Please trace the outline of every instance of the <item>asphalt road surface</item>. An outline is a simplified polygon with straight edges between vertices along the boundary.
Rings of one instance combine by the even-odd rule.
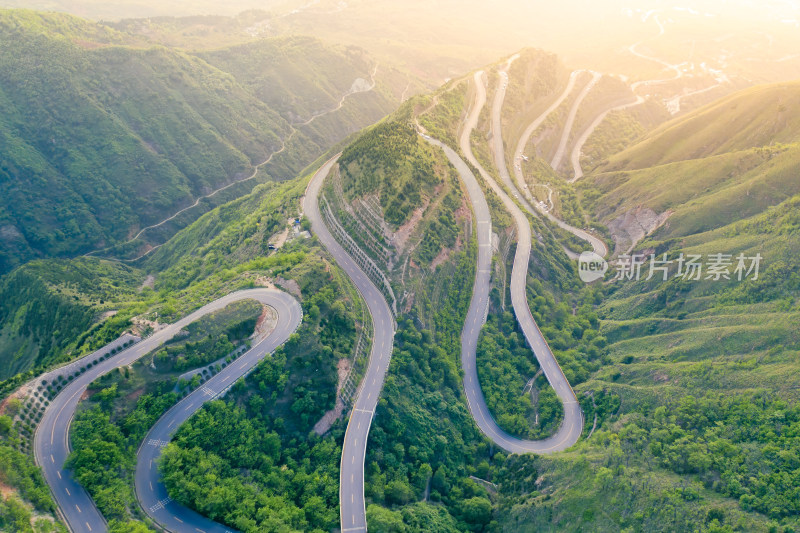
[[[534,132],[539,128],[546,118],[556,110],[564,101],[574,88],[577,77],[584,70],[576,70],[571,73],[567,84],[564,90],[554,102],[532,122],[527,126],[519,140],[515,152],[514,157],[515,171],[516,171],[516,165],[522,161],[522,157],[528,141]],[[520,188],[525,184],[520,178],[522,173],[515,172]]]
[[[612,107],[600,113],[581,135],[576,142],[571,155],[571,163],[573,170],[573,176],[568,182],[573,183],[582,177],[584,174],[580,163],[580,159],[583,147],[593,132],[605,119],[610,112],[624,110],[638,105],[644,102],[644,98],[640,96],[636,96],[636,101]]]
[[[85,489],[72,478],[71,472],[63,468],[70,451],[69,438],[69,428],[80,398],[90,383],[102,375],[116,368],[132,363],[170,339],[186,326],[207,314],[221,309],[233,302],[250,298],[259,299],[267,294],[271,299],[273,292],[266,289],[254,289],[230,294],[203,307],[175,323],[168,326],[129,348],[89,369],[71,382],[52,401],[45,412],[34,437],[34,455],[43,472],[61,514],[72,531],[87,533],[103,532],[107,530],[107,524]]]
[[[340,470],[340,513],[341,529],[343,533],[367,530],[364,493],[364,465],[368,434],[390,360],[395,330],[394,319],[382,294],[328,230],[321,217],[318,202],[319,193],[325,179],[338,159],[337,155],[323,165],[312,179],[306,191],[304,206],[305,215],[310,219],[314,233],[320,241],[354,283],[367,304],[373,323],[373,336],[368,367],[351,413],[344,440]]]
[[[135,486],[137,499],[144,512],[165,530],[173,532],[230,533],[231,529],[209,519],[190,509],[171,500],[160,478],[158,463],[162,451],[179,427],[207,402],[218,397],[240,378],[248,373],[269,354],[288,340],[302,322],[302,310],[297,300],[287,293],[272,289],[253,289],[234,293],[239,299],[250,298],[272,307],[277,311],[278,320],[274,330],[266,337],[167,411],[150,430],[138,450],[135,477]]]
[[[569,136],[573,127],[574,122],[581,104],[586,97],[600,80],[602,76],[600,73],[592,72],[592,78],[582,90],[574,102],[569,112],[562,132],[562,136],[556,152],[550,164],[553,169],[558,171],[566,151],[567,144],[569,140]]]
[[[568,449],[579,439],[583,425],[583,415],[573,391],[534,320],[527,302],[526,282],[532,235],[527,217],[474,157],[469,140],[486,100],[481,73],[474,74],[477,88],[475,102],[464,126],[460,140],[461,149],[471,164],[477,168],[486,182],[499,197],[515,221],[518,238],[511,279],[511,300],[519,325],[542,370],[564,405],[564,419],[558,431],[549,438],[538,441],[524,440],[513,437],[501,429],[493,418],[487,406],[479,384],[476,365],[476,347],[481,328],[485,322],[488,309],[491,271],[491,220],[487,203],[477,180],[468,167],[454,151],[431,139],[428,141],[441,146],[458,171],[466,187],[473,207],[479,250],[473,296],[462,333],[462,364],[464,371],[464,386],[470,411],[481,431],[501,448],[512,453],[551,453]],[[494,137],[499,137],[500,130],[494,129]]]
[[[501,179],[520,202],[531,214],[540,214],[559,227],[589,243],[597,254],[604,257],[608,254],[608,248],[602,240],[587,231],[570,225],[555,216],[548,210],[542,209],[532,196],[529,190],[524,187],[525,182],[522,170],[522,156],[526,145],[531,135],[546,118],[551,113],[560,105],[573,88],[575,77],[579,71],[573,72],[566,88],[556,101],[527,127],[517,145],[513,161],[515,177],[517,182],[525,191],[524,195],[520,195],[519,191],[511,181],[505,161],[505,149],[502,136],[501,114],[505,96],[508,77],[507,72],[501,71],[500,75],[502,82],[495,92],[495,97],[492,108],[492,149]],[[476,99],[475,107],[483,107],[486,99],[486,92],[482,80],[482,72],[475,73]],[[565,248],[567,255],[576,260],[578,255]],[[535,209],[528,203],[526,199],[533,202]]]

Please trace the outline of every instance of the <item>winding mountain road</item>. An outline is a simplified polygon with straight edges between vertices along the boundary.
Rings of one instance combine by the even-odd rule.
[[[231,529],[209,519],[190,509],[171,500],[161,480],[158,465],[162,450],[180,426],[207,402],[218,398],[243,376],[255,368],[262,359],[283,344],[301,324],[303,315],[300,305],[295,298],[286,293],[269,289],[254,289],[233,293],[236,297],[254,299],[277,310],[278,321],[273,331],[249,350],[208,380],[202,387],[195,390],[167,411],[150,430],[138,450],[135,477],[135,487],[137,500],[145,513],[166,531],[176,532],[189,531],[212,533],[231,533]]]
[[[191,323],[208,314],[222,309],[231,303],[246,299],[254,299],[272,306],[277,310],[282,324],[268,339],[276,339],[281,336],[284,328],[295,322],[299,325],[300,307],[293,298],[278,291],[269,289],[250,289],[229,294],[203,307],[116,355],[90,367],[67,385],[52,401],[46,410],[36,431],[34,439],[34,455],[43,472],[60,512],[71,530],[77,532],[94,533],[107,531],[107,524],[86,490],[73,479],[70,471],[63,467],[70,452],[69,427],[81,397],[91,382],[114,369],[131,364],[173,337]],[[238,359],[236,364],[230,365],[213,379],[220,381],[227,378],[232,383],[237,376],[240,364],[262,358],[268,346],[264,341]],[[196,391],[186,399],[195,395]]]
[[[576,116],[582,102],[600,80],[602,78],[602,74],[596,72],[592,72],[592,78],[581,91],[573,103],[566,119],[561,138],[556,152],[551,161],[550,165],[554,170],[558,171],[566,151],[566,149]]]
[[[529,346],[533,351],[545,375],[564,405],[564,418],[557,432],[546,439],[535,441],[515,438],[500,428],[490,413],[478,381],[476,362],[476,350],[481,328],[485,322],[488,310],[491,273],[491,218],[486,200],[478,181],[467,165],[453,150],[439,142],[426,136],[429,142],[442,148],[450,161],[456,168],[466,188],[472,205],[479,249],[473,295],[462,332],[461,343],[465,393],[472,416],[483,433],[496,444],[510,453],[552,453],[568,449],[579,439],[583,426],[583,415],[574,393],[531,314],[527,299],[527,275],[532,243],[532,233],[527,217],[503,189],[483,168],[473,154],[470,143],[470,136],[477,124],[478,118],[486,100],[486,96],[482,81],[482,71],[474,75],[478,87],[475,100],[460,137],[460,148],[471,165],[477,168],[483,179],[498,196],[516,224],[518,238],[510,285],[512,303],[518,323]],[[496,140],[500,130],[494,130]]]
[[[344,439],[340,469],[340,519],[342,532],[367,531],[364,491],[364,464],[369,431],[390,360],[395,330],[395,322],[384,296],[333,236],[323,221],[319,208],[318,197],[325,179],[338,160],[338,155],[324,164],[311,180],[305,194],[304,211],[312,224],[312,229],[320,241],[356,286],[366,303],[373,322],[373,335],[368,366],[351,413]]]
[[[514,54],[506,63],[506,69],[499,72],[502,81],[496,92],[504,94],[502,98],[494,98],[491,114],[491,148],[495,156],[496,165],[501,179],[505,185],[518,201],[531,213],[535,216],[537,212],[519,192],[510,177],[505,161],[505,147],[502,136],[501,119],[504,97],[509,79],[507,71],[510,66],[519,56]],[[484,73],[480,71],[475,73],[473,77],[476,88],[476,95],[471,112],[475,112],[475,108],[482,109],[486,102],[486,91],[482,80]],[[460,148],[468,159],[474,158],[471,151],[465,151],[469,146],[469,139],[465,140],[463,136],[464,132],[473,130],[477,125],[477,117],[472,124],[471,115],[466,120],[460,141]],[[571,75],[570,83],[575,83]]]
[[[491,112],[492,136],[492,151],[494,155],[495,163],[503,182],[528,212],[534,215],[540,214],[562,229],[589,243],[598,255],[605,257],[609,251],[606,244],[599,238],[584,230],[571,225],[554,216],[550,211],[542,209],[532,196],[525,183],[521,168],[522,154],[531,135],[546,118],[551,113],[560,105],[574,86],[574,71],[565,90],[557,100],[528,126],[517,144],[514,160],[514,169],[516,180],[525,193],[523,197],[511,180],[505,160],[505,148],[502,135],[502,112],[508,80],[508,73],[503,69],[500,73],[503,82],[496,90]],[[483,107],[486,101],[486,89],[483,82],[483,71],[478,71],[474,76],[476,91],[475,101],[472,112]],[[578,255],[565,248],[565,252],[572,259],[577,259]],[[510,59],[506,65],[507,69],[516,56]],[[462,151],[467,154],[465,150],[462,144]]]
[[[636,95],[636,101],[609,108],[599,114],[588,127],[584,131],[578,139],[571,154],[571,163],[573,170],[573,176],[568,182],[573,183],[582,177],[584,174],[580,163],[580,159],[583,147],[593,132],[605,119],[608,114],[614,111],[621,111],[638,105],[646,101],[643,97]]]
[[[574,88],[577,77],[584,70],[576,70],[571,73],[567,84],[564,90],[554,102],[532,122],[525,129],[517,144],[513,159],[514,165],[521,164],[523,154],[528,141],[534,132],[538,129],[548,116],[561,106],[561,105]],[[522,182],[518,182],[522,186]]]

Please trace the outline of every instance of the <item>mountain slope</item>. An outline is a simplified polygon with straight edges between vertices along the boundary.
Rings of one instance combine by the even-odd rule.
[[[592,394],[592,404],[614,423],[601,423],[584,443],[562,457],[537,461],[543,482],[502,519],[506,527],[525,522],[524,531],[537,531],[555,517],[569,529],[616,530],[703,530],[794,531],[798,526],[798,509],[795,502],[797,462],[782,460],[798,453],[797,427],[800,422],[797,362],[800,344],[796,323],[800,317],[800,245],[799,192],[795,174],[799,149],[790,127],[800,115],[796,109],[785,117],[775,106],[775,97],[786,98],[787,85],[747,90],[663,125],[636,145],[612,157],[583,185],[584,209],[609,225],[621,252],[630,249],[646,258],[639,278],[602,283],[596,309],[608,347],[609,363],[577,389]],[[701,255],[702,273],[698,280],[678,276],[679,254]],[[752,272],[740,281],[734,271],[739,254],[760,259],[757,279]],[[709,276],[709,258],[719,253],[731,258],[728,279]],[[665,281],[659,273],[647,280],[651,253],[672,260]],[[669,215],[647,236],[644,227],[659,212]]]
[[[0,10],[0,148],[3,156],[0,168],[0,274],[34,257],[71,256],[122,242],[221,186],[255,174],[255,166],[281,150],[292,135],[295,140],[261,179],[291,177],[333,143],[389,112],[397,102],[388,90],[356,102],[342,100],[352,89],[367,90],[373,66],[364,52],[328,47],[308,37],[265,41],[199,56],[173,49],[148,45],[142,38],[70,16]],[[305,127],[295,136],[296,126],[346,103],[355,109]]]
[[[209,66],[187,56],[164,49],[139,50],[111,45],[88,50],[64,35],[37,33],[35,26],[28,24],[29,13],[5,12],[2,18],[3,26],[0,62],[2,121],[0,131],[3,147],[2,188],[3,238],[2,272],[35,255],[61,255],[78,253],[125,238],[133,229],[159,219],[160,215],[188,202],[194,194],[246,174],[255,162],[279,146],[278,135],[286,128],[279,116]],[[17,253],[8,253],[9,241]],[[252,139],[248,146],[241,140]]]
[[[597,168],[589,180],[591,204],[586,204],[610,230],[617,243],[617,251],[624,251],[651,232],[658,240],[675,239],[724,227],[741,219],[757,215],[800,193],[800,182],[797,178],[797,169],[800,162],[800,105],[800,82],[757,87],[741,91],[680,118],[667,122],[633,146],[611,157]]]
[[[657,128],[639,143],[611,157],[606,165],[599,167],[597,171],[630,170],[651,167],[672,162],[703,158],[778,143],[790,143],[800,141],[800,81],[757,86],[730,95],[675,120],[668,122]]]
[[[119,307],[133,299],[140,299],[144,296],[137,292],[145,275],[136,269],[112,262],[91,258],[80,258],[70,261],[42,260],[33,261],[3,278],[0,285],[0,381],[20,373],[68,361],[75,355],[111,341],[127,323],[131,313],[115,314]],[[1,388],[0,395],[11,391]]]

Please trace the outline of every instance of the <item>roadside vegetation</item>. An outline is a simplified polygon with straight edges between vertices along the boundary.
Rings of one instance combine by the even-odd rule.
[[[0,530],[18,533],[66,533],[66,528],[56,519],[55,506],[41,471],[35,464],[30,455],[19,451],[19,443],[25,438],[13,424],[13,419],[21,407],[19,400],[11,400],[4,405],[3,414],[0,415],[0,484],[4,489],[4,494],[0,498]]]
[[[337,426],[325,437],[312,436],[311,430],[325,412],[335,407],[337,384],[337,363],[352,356],[361,304],[345,306],[344,301],[353,296],[342,287],[343,275],[330,273],[333,267],[318,255],[307,253],[318,245],[299,241],[295,246],[250,266],[262,275],[296,281],[303,297],[304,323],[295,335],[257,368],[246,380],[237,384],[225,400],[214,401],[183,427],[164,454],[163,477],[175,499],[245,532],[284,522],[297,530],[312,526],[328,529],[338,521],[338,457],[342,428]],[[186,327],[188,333],[129,367],[101,377],[90,390],[90,397],[74,422],[72,432],[74,453],[69,461],[83,485],[87,487],[105,516],[129,527],[143,517],[134,500],[132,480],[137,450],[146,433],[156,420],[186,392],[209,376],[200,372],[188,382],[177,379],[181,372],[216,361],[251,332],[262,307],[242,301]],[[220,486],[196,480],[198,461],[215,465],[229,490],[230,499],[214,500],[213,510],[206,501]],[[304,486],[324,473],[324,483],[307,494],[327,494],[323,499],[301,497],[286,499],[274,484],[281,475],[280,487]],[[276,494],[259,503],[282,513],[281,517],[245,511],[254,501],[250,490],[254,482]],[[213,439],[200,436],[209,433],[201,429],[208,424],[227,427]],[[240,478],[240,468],[254,468],[252,480]]]
[[[356,338],[357,305],[345,304],[351,296],[342,285],[341,275],[331,277],[325,270],[333,267],[311,256],[292,265],[283,275],[298,282],[303,295],[304,321],[299,331],[243,381],[238,383],[224,401],[215,401],[179,429],[171,445],[165,449],[162,470],[165,483],[174,499],[214,519],[243,531],[282,530],[327,531],[338,525],[338,468],[345,421],[337,423],[321,437],[312,430],[325,413],[336,406],[337,364],[351,356]]]
[[[494,315],[488,320],[482,331],[477,350],[478,375],[487,404],[499,426],[510,434],[523,439],[537,439],[545,437],[554,432],[560,424],[563,416],[563,408],[559,399],[539,370],[531,353],[520,334],[515,329],[516,322],[511,312],[500,316]]]
[[[133,484],[137,450],[148,431],[163,413],[183,396],[208,378],[217,369],[202,369],[190,383],[178,380],[179,372],[188,368],[195,368],[232,354],[234,350],[233,342],[241,342],[253,332],[257,318],[261,313],[261,305],[251,301],[242,301],[200,319],[187,327],[187,335],[168,344],[166,348],[145,356],[132,365],[120,368],[99,378],[87,388],[88,399],[81,403],[71,427],[72,452],[67,465],[73,470],[75,477],[89,492],[103,515],[110,520],[126,523],[132,518],[142,518],[135,500]],[[218,335],[227,343],[213,347],[226,350],[220,354],[212,352],[197,353],[198,346]],[[211,357],[207,361],[197,356]]]

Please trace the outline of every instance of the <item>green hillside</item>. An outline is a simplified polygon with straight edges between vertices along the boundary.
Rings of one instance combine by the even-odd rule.
[[[142,295],[137,292],[144,279],[144,274],[137,270],[120,264],[91,258],[84,258],[69,261],[55,260],[36,260],[2,278],[0,289],[0,382],[17,374],[70,360],[74,355],[86,352],[113,340],[130,317],[130,311],[115,315],[121,306]],[[2,388],[0,395],[10,392]]]
[[[739,220],[758,215],[800,193],[800,180],[796,179],[800,157],[800,146],[797,127],[800,110],[796,104],[800,89],[798,83],[773,85],[747,89],[657,128],[633,146],[612,156],[595,170],[585,183],[584,207],[594,213],[601,223],[608,226],[622,251],[644,235],[636,226],[644,219],[643,225],[659,240],[673,240],[727,226]],[[660,227],[651,219],[662,216]]]
[[[69,16],[2,10],[0,18],[0,177],[0,275],[31,258],[74,255],[108,247],[133,237],[139,229],[157,222],[219,187],[252,175],[256,165],[283,148],[285,139],[295,138],[260,180],[290,178],[332,144],[389,112],[395,104],[394,97],[384,89],[362,100],[350,98],[347,104],[355,109],[307,126],[298,135],[294,126],[336,108],[358,78],[364,80],[357,89],[368,89],[373,64],[363,52],[326,46],[308,37],[264,41],[198,56],[161,46],[146,45],[143,38]],[[162,243],[171,233],[158,236]]]
[[[800,200],[797,83],[750,88],[648,131],[664,115],[653,105],[609,119],[589,148],[595,170],[563,190],[555,212],[578,224],[603,223],[622,246],[641,254],[761,256],[759,277],[680,280],[672,263],[667,278],[584,284],[563,249],[567,239],[544,218],[530,216],[533,246],[525,290],[533,315],[575,391],[585,417],[581,440],[567,452],[546,456],[506,455],[480,434],[463,393],[460,339],[475,277],[476,241],[470,204],[447,157],[417,134],[416,123],[454,147],[473,94],[472,76],[459,78],[430,95],[413,97],[394,113],[333,149],[355,126],[392,103],[391,81],[380,81],[362,100],[345,99],[340,112],[301,124],[337,105],[359,77],[367,83],[375,66],[359,49],[332,50],[302,36],[195,53],[137,44],[141,38],[74,19],[15,12],[5,16],[21,47],[65,54],[52,73],[37,67],[38,56],[0,52],[11,70],[0,73],[1,134],[4,174],[0,239],[19,258],[70,253],[123,240],[147,218],[247,171],[287,134],[292,140],[248,192],[173,227],[161,246],[131,266],[94,257],[36,259],[14,269],[0,280],[0,380],[0,399],[38,371],[88,351],[131,327],[133,317],[168,323],[233,290],[275,284],[295,294],[303,306],[303,323],[287,342],[223,398],[210,403],[177,432],[160,466],[171,497],[241,531],[329,531],[338,528],[339,464],[346,417],[318,431],[315,426],[336,404],[341,371],[362,372],[357,339],[371,328],[359,293],[314,237],[303,238],[302,200],[312,170],[341,150],[319,200],[388,277],[398,311],[394,349],[370,432],[364,469],[369,530],[406,532],[663,531],[791,533],[800,530],[800,330]],[[133,531],[141,517],[132,496],[133,455],[148,427],[176,400],[177,375],[226,353],[250,331],[257,305],[213,327],[204,322],[187,328],[191,335],[96,381],[73,424],[74,465],[116,531]],[[515,324],[508,290],[517,234],[496,195],[487,192],[494,242],[489,309],[477,351],[478,376],[490,410],[502,427],[520,437],[541,438],[553,433],[564,413]],[[567,75],[554,56],[526,50],[513,68],[504,120],[511,138],[561,91]],[[8,416],[0,416],[0,460],[1,481],[22,488],[23,482],[3,471],[35,471],[17,434]],[[39,235],[50,236],[78,214],[95,222],[82,241],[64,233],[34,249],[18,218],[23,205]],[[488,112],[485,108],[471,139],[476,156],[493,176]],[[621,84],[607,79],[579,121],[619,97]],[[534,157],[523,169],[553,187],[560,177]],[[664,215],[663,225],[634,239],[624,232],[646,223],[644,214]],[[29,115],[64,133],[54,145],[24,118]],[[46,196],[70,198],[71,211],[22,201]],[[131,203],[125,186],[152,187],[147,206]],[[562,108],[540,133],[556,137]],[[65,86],[55,94],[45,91],[48,76]],[[103,197],[119,198],[108,210],[94,204]],[[84,171],[98,191],[79,188]],[[79,121],[58,108],[80,109]],[[487,68],[493,86],[498,64]],[[125,164],[135,155],[137,174]]]
[[[0,380],[71,357],[106,339],[102,324],[117,333],[132,313],[122,313],[109,322],[107,315],[134,301],[151,301],[152,292],[142,285],[147,275],[139,270],[94,259],[24,263],[38,258],[69,257],[102,248],[104,255],[136,257],[150,245],[161,244],[212,207],[246,194],[259,183],[292,178],[330,146],[391,110],[397,102],[390,89],[396,72],[387,68],[375,77],[375,89],[366,93],[375,65],[362,50],[331,47],[307,37],[253,41],[249,44],[197,55],[148,43],[142,37],[67,15],[2,10],[0,14],[0,265],[0,295]],[[107,250],[221,186],[254,174],[255,165],[276,154],[256,179],[231,188],[125,246]],[[180,236],[155,256],[153,264],[165,268],[176,260],[169,250],[206,245],[207,236],[197,237],[194,230]],[[271,232],[297,213],[270,213],[259,229]],[[264,253],[270,232],[255,244],[253,252]],[[119,288],[107,295],[106,283]],[[206,270],[217,262],[205,259]],[[89,346],[82,344],[91,329]]]
[[[285,129],[280,117],[220,73],[195,59],[164,49],[135,49],[118,46],[93,46],[75,41],[81,37],[90,41],[94,35],[83,32],[79,20],[61,33],[39,33],[28,12],[2,12],[0,58],[3,171],[1,212],[4,236],[0,264],[3,272],[31,257],[75,254],[124,239],[136,228],[158,221],[164,214],[190,202],[194,195],[252,171],[252,164],[279,146],[280,129]],[[246,146],[242,139],[253,139]]]
[[[198,427],[176,438],[192,452],[176,446],[165,478],[185,488],[176,499],[207,512],[207,504],[218,509],[209,515],[250,532],[274,515],[255,514],[246,502],[254,500],[276,512],[293,530],[332,529],[338,521],[338,462],[344,426],[339,421],[324,437],[316,436],[311,429],[336,402],[337,368],[353,357],[357,333],[367,326],[359,294],[315,239],[291,238],[279,251],[268,250],[270,236],[287,228],[287,219],[297,217],[308,175],[286,181],[261,184],[253,192],[206,213],[147,258],[139,270],[95,258],[36,260],[4,277],[2,317],[16,333],[0,336],[0,342],[51,343],[46,357],[24,352],[26,367],[45,365],[84,352],[129,328],[132,315],[168,323],[229,292],[274,281],[296,292],[304,310],[304,322],[293,337],[239,386],[197,419]],[[177,375],[215,355],[205,351],[194,358],[174,359],[175,369],[163,364],[176,349],[171,345],[141,362],[101,378],[72,427],[74,441],[87,444],[71,459],[115,531],[133,531],[138,514],[132,496],[131,476],[135,451],[148,428],[178,398],[173,391]],[[212,460],[237,496],[218,501],[213,491],[217,485],[194,479],[195,471],[185,471],[187,456]],[[0,429],[0,453],[11,453],[21,438],[14,429]],[[217,440],[195,440],[194,435],[209,433],[200,426],[206,423],[219,424],[222,419],[227,426]],[[21,374],[0,384],[3,398],[32,375]],[[316,496],[309,501],[307,492],[285,490],[289,487],[307,487]],[[103,312],[117,309],[117,316],[103,318]],[[252,477],[242,476],[243,468],[251,469]],[[221,340],[212,349],[227,349]],[[8,478],[17,487],[17,476]],[[101,487],[90,480],[104,480]],[[1,476],[8,467],[0,464]],[[238,439],[232,447],[230,437]]]
[[[504,139],[507,147],[513,150],[524,130],[537,117],[561,94],[567,83],[569,72],[556,55],[538,49],[526,49],[520,52],[520,57],[513,62],[509,70],[509,82],[506,92],[502,114]],[[496,80],[489,85],[489,90],[492,94],[496,86]]]
[[[730,95],[679,118],[669,121],[653,131],[639,143],[611,157],[606,165],[600,166],[599,171],[630,170],[651,167],[667,163],[701,158],[779,143],[790,143],[800,140],[800,81],[753,87]]]
[[[776,125],[774,105],[791,84],[747,90],[659,127],[638,144],[614,156],[581,186],[585,210],[606,223],[643,209],[672,213],[663,225],[635,246],[634,253],[666,255],[673,260],[666,282],[659,275],[647,282],[649,263],[645,263],[640,280],[614,281],[604,285],[596,308],[602,334],[608,341],[608,362],[575,391],[611,400],[609,423],[600,423],[591,437],[563,456],[539,459],[536,463],[542,481],[527,499],[510,498],[511,511],[501,519],[505,527],[524,522],[521,531],[538,531],[555,517],[568,529],[655,531],[796,531],[800,515],[796,506],[797,462],[786,459],[798,455],[798,372],[800,301],[800,233],[798,184],[794,174],[800,154],[791,129],[800,109]],[[725,254],[731,257],[730,279],[715,280],[706,269],[698,281],[678,278],[678,254],[702,255]],[[734,272],[737,255],[761,256],[758,277],[739,280]],[[675,130],[689,127],[700,151],[682,149]],[[719,110],[726,110],[725,120],[745,128],[720,130],[720,118],[708,117]]]
[[[590,439],[562,457],[544,458],[537,463],[546,480],[536,491],[534,499],[516,506],[503,521],[507,524],[526,522],[522,531],[536,531],[547,523],[541,516],[557,516],[568,528],[589,527],[596,531],[615,531],[621,527],[645,531],[701,530],[706,531],[795,531],[799,524],[796,502],[797,472],[797,442],[800,339],[796,325],[800,317],[800,278],[796,275],[800,264],[800,227],[797,216],[798,196],[760,215],[747,217],[718,229],[667,241],[647,240],[639,248],[668,254],[673,260],[679,253],[763,255],[759,280],[685,281],[679,279],[615,282],[608,286],[597,310],[608,345],[610,363],[577,390],[618,398],[611,424],[601,424]]]

